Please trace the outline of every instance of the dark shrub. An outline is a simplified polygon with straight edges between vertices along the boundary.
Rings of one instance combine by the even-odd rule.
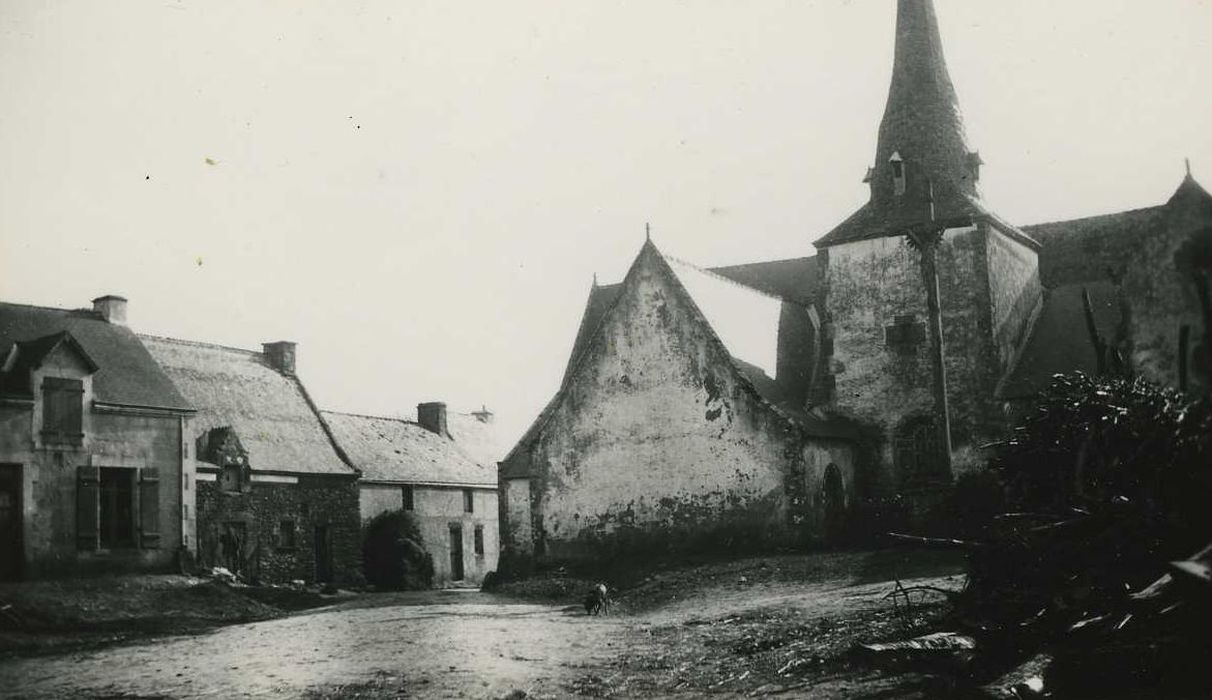
[[[980,533],[993,521],[996,516],[1005,512],[1007,503],[1004,487],[997,472],[990,470],[963,473],[956,481],[955,485],[948,498],[944,514],[949,523],[949,530],[962,538],[979,538]]]
[[[1212,401],[1206,398],[1192,401],[1175,391],[1156,387],[1142,380],[1095,379],[1081,373],[1057,377],[1039,401],[1037,410],[998,448],[992,465],[1006,486],[1011,509],[1062,514],[1077,509],[1118,519],[1129,517],[1141,520],[1140,540],[1150,535],[1166,540],[1170,546],[1159,556],[1184,555],[1205,544],[1212,527],[1212,480]]]
[[[410,513],[400,510],[379,514],[363,527],[363,567],[367,582],[379,588],[393,590],[414,590],[430,588],[433,582],[434,570],[432,556],[425,550],[419,529]]]

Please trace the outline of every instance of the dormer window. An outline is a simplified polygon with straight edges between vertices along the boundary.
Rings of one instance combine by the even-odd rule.
[[[43,410],[42,435],[44,443],[80,445],[83,440],[83,409],[84,389],[82,380],[53,377],[45,377],[42,382],[42,406]]]
[[[980,178],[980,168],[984,163],[978,151],[974,151],[967,154],[967,163],[970,176],[973,182],[978,182]]]
[[[895,195],[899,196],[904,194],[906,189],[904,163],[898,151],[890,157],[890,163],[892,172]]]

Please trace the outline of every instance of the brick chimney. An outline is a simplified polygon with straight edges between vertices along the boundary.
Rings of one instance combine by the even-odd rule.
[[[105,295],[92,300],[93,307],[93,311],[98,314],[106,321],[112,324],[126,326],[127,306],[128,300],[123,297],[115,295]]]
[[[425,429],[442,436],[448,436],[446,406],[445,402],[428,402],[418,404],[417,411],[418,423]]]
[[[295,376],[296,358],[296,343],[289,341],[278,341],[263,344],[263,353],[269,365],[284,375]]]

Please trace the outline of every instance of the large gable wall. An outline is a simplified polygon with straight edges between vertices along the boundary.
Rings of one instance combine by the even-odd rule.
[[[570,378],[529,453],[534,479],[538,553],[555,558],[589,557],[616,548],[690,548],[699,540],[769,541],[787,538],[788,504],[784,484],[789,468],[802,459],[799,432],[761,400],[735,373],[728,357],[685,299],[654,248],[648,247],[633,268],[618,301]]]
[[[1204,251],[1212,250],[1212,199],[1201,191],[1197,194],[1177,197],[1169,204],[1166,221],[1151,234],[1138,240],[1136,257],[1128,267],[1120,290],[1121,298],[1131,307],[1128,315],[1131,365],[1141,376],[1163,385],[1178,386],[1179,329],[1185,324],[1191,328],[1189,354],[1204,333],[1204,327],[1193,279],[1189,273],[1180,272],[1179,265],[1187,266],[1193,262],[1190,252],[1196,249]],[[1189,375],[1194,387],[1200,381],[1199,372],[1194,371]]]

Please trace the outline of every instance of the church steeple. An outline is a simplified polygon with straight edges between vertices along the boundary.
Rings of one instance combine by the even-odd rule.
[[[932,182],[937,197],[944,201],[963,195],[976,196],[980,157],[969,148],[955,91],[947,68],[933,0],[898,0],[895,57],[890,90],[880,130],[875,164],[869,175],[873,204],[901,208],[927,196],[928,183]]]

